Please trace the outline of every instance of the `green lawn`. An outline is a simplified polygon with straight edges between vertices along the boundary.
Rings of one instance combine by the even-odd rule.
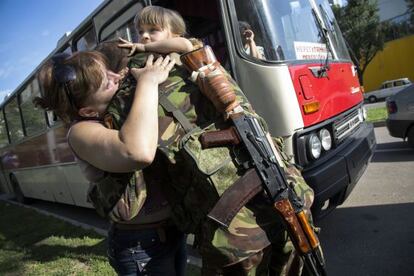
[[[385,107],[377,107],[379,108],[375,108],[367,109],[367,121],[374,122],[384,121],[386,120],[388,116],[387,111]]]
[[[106,246],[104,238],[95,232],[77,227],[52,217],[40,214],[30,209],[13,205],[4,202],[0,202],[0,275],[116,275],[107,262],[106,255]]]
[[[98,275],[116,275],[108,263],[106,256],[106,243],[105,238],[93,231],[80,228],[52,217],[40,214],[33,210],[0,201],[0,275],[8,276],[23,275]],[[200,270],[196,267],[188,266],[187,275],[199,275]]]

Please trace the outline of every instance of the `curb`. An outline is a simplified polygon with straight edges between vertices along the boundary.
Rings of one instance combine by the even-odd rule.
[[[83,223],[77,221],[63,216],[57,215],[41,209],[22,204],[13,200],[12,201],[13,197],[4,194],[0,196],[0,201],[2,201],[11,204],[33,210],[44,215],[50,216],[69,223],[75,226],[77,226],[87,230],[92,230],[105,237],[109,236],[107,230]],[[201,268],[202,264],[201,258],[188,254],[187,259],[187,263]],[[187,247],[192,245],[188,240],[192,238],[188,237],[187,242]]]
[[[377,122],[372,122],[373,126],[376,127],[382,127],[386,126],[386,122],[384,121],[375,121]]]
[[[12,201],[12,197],[2,196],[1,195],[0,200],[8,203],[11,204],[33,210],[41,214],[53,217],[64,221],[87,230],[93,230],[99,234],[105,237],[107,237],[107,231],[101,228],[96,227],[88,224],[82,223],[72,219],[62,216],[34,207],[23,204],[20,203],[13,200]]]

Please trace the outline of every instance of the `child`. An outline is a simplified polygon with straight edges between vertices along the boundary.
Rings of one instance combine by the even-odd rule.
[[[183,18],[176,12],[172,10],[157,6],[148,6],[141,10],[142,11],[136,15],[134,22],[139,34],[139,43],[132,43],[119,37],[119,40],[124,43],[118,45],[118,47],[130,49],[130,56],[137,52],[155,52],[163,54],[167,54],[174,52],[181,54],[202,47],[202,43],[198,40],[193,38],[191,39],[184,38],[186,28]]]
[[[264,54],[264,50],[262,46],[260,46],[256,45],[254,38],[254,32],[253,32],[251,27],[248,23],[243,21],[239,21],[239,26],[240,32],[242,39],[243,47],[245,51],[247,54],[252,56],[252,57],[264,60],[265,59]]]

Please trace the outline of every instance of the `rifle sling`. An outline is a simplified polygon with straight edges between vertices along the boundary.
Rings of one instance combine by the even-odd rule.
[[[178,121],[185,131],[187,133],[191,131],[194,127],[193,126],[188,119],[183,113],[180,109],[175,106],[171,102],[167,97],[167,93],[159,93],[159,103],[167,112],[172,113],[173,117]]]
[[[261,181],[255,170],[256,169],[250,169],[223,193],[218,201],[208,215],[208,217],[226,227],[228,227],[234,217],[241,208],[251,199],[263,189]],[[172,113],[173,117],[178,121],[185,131],[188,134],[194,127],[180,109],[174,106],[167,97],[167,93],[159,93],[159,104],[168,112]],[[161,86],[159,90],[162,90]]]
[[[251,199],[256,195],[263,190],[261,180],[255,169],[249,169],[243,176],[236,181],[223,193],[218,201],[209,213],[208,216],[209,218],[226,227],[228,227],[234,217],[241,208]]]

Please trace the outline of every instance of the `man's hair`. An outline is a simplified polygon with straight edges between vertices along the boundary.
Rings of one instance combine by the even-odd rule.
[[[174,34],[180,36],[184,36],[186,33],[186,26],[184,21],[181,15],[176,11],[158,6],[147,6],[140,11],[136,16],[134,20],[137,31],[141,25],[153,25],[161,27],[163,29],[168,29]]]
[[[128,57],[129,51],[128,49],[118,47],[119,41],[117,40],[108,40],[110,41],[105,41],[100,43],[95,49],[97,51],[104,55],[108,61],[107,63],[108,65],[108,69],[116,73],[118,73],[127,66],[129,59]]]
[[[56,64],[53,60],[53,58],[49,60],[43,65],[38,74],[38,78],[42,91],[42,96],[34,99],[34,104],[46,110],[53,110],[64,122],[68,123],[79,118],[78,109],[86,105],[90,96],[94,94],[101,86],[104,77],[104,73],[102,68],[107,66],[106,58],[100,53],[96,51],[90,51],[86,52],[78,52]],[[75,72],[76,78],[63,84],[57,80],[56,69],[59,66],[67,66]]]

